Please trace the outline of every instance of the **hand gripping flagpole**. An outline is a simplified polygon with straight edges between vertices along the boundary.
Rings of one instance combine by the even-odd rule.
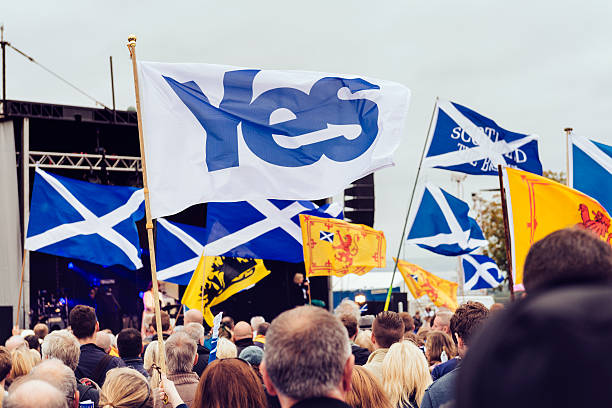
[[[389,287],[384,307],[384,311],[388,311],[390,303],[391,296],[395,274],[396,274],[401,253],[401,250],[404,243],[407,225],[416,189],[424,157],[425,156],[429,140],[438,100],[438,98],[436,98],[426,138],[418,168],[410,199],[409,204],[404,223],[400,242],[396,258],[395,259],[393,272],[390,286]]]
[[[158,284],[156,266],[155,250],[153,234],[153,224],[151,215],[149,194],[144,146],[141,110],[139,91],[139,85],[135,47],[136,47],[136,35],[129,35],[127,44],[132,62],[135,90],[140,149],[141,153],[141,158],[143,178],[143,187],[145,203],[146,217],[146,227],[148,238],[148,242],[150,257],[150,265],[155,309],[156,327],[158,335],[159,348],[158,359],[158,364],[161,369],[162,373],[166,374],[166,363],[160,311]]]

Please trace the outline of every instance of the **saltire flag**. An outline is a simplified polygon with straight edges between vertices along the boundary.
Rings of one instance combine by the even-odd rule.
[[[505,192],[512,250],[511,256],[512,270],[515,288],[519,290],[523,288],[523,271],[525,259],[531,245],[551,233],[564,228],[576,226],[589,229],[603,240],[610,243],[612,239],[612,232],[610,228],[610,216],[602,205],[592,198],[583,193],[544,177],[538,176],[521,170],[504,168],[502,172]]]
[[[347,223],[348,222],[331,218],[324,218],[301,214],[300,218],[303,241],[304,262],[307,276],[327,276],[332,275],[340,277],[350,273],[361,275],[365,274],[373,268],[384,267],[386,263],[386,244],[384,233],[364,225]]]
[[[498,165],[519,168],[537,174],[542,174],[542,166],[539,159],[538,148],[538,136],[518,133],[509,131],[500,127],[492,120],[466,107],[450,101],[438,99],[435,107],[426,155],[423,164],[428,167],[433,167],[475,175],[498,175]]]
[[[500,285],[504,278],[502,274],[494,260],[484,255],[476,255],[468,254],[461,257],[462,266],[464,274],[464,290],[470,290],[494,288]]]
[[[139,238],[135,222],[145,216],[143,190],[131,187],[108,186],[76,180],[48,173],[38,167],[36,170],[31,202],[25,249],[70,258],[82,260],[101,265],[120,265],[132,270],[140,269],[143,265],[140,256]]]
[[[303,262],[302,235],[299,220],[299,214],[309,214],[326,218],[330,217],[342,218],[342,208],[337,204],[327,204],[318,208],[314,203],[307,201],[263,200],[251,200],[234,203],[208,203],[207,210],[207,229],[171,222],[163,218],[158,218],[157,231],[158,279],[186,285],[190,279],[206,246],[206,254],[212,256],[220,255],[233,257],[277,260],[289,262]]]
[[[261,259],[251,259],[222,257],[202,256],[198,265],[182,298],[182,304],[191,309],[201,310],[208,325],[213,327],[213,316],[211,308],[239,292],[255,284],[270,274]]]
[[[426,183],[422,188],[416,212],[412,212],[409,222],[409,232],[407,238],[408,243],[415,244],[423,248],[442,255],[455,256],[469,253],[487,244],[482,232],[475,219],[468,215],[469,209],[468,204],[431,183]]]
[[[211,342],[211,349],[209,355],[208,364],[209,364],[216,359],[217,347],[218,340],[219,334],[219,330],[222,319],[223,312],[219,312],[213,319],[212,333]]]
[[[353,181],[382,168],[393,165],[392,157],[401,140],[411,92],[401,84],[358,76],[295,71],[283,71],[248,69],[218,65],[139,62],[140,95],[152,217],[156,218],[176,213],[194,204],[205,202],[229,202],[256,199],[312,200],[333,196]]]
[[[569,138],[570,146],[568,147],[570,160],[569,171],[569,185],[575,189],[580,191],[599,201],[609,213],[612,213],[612,146],[596,142],[583,137],[571,134]]]
[[[457,298],[457,290],[458,284],[439,277],[429,272],[417,265],[400,259],[397,263],[398,268],[409,290],[415,299],[417,299],[426,294],[437,307],[445,307],[454,310],[458,307]]]

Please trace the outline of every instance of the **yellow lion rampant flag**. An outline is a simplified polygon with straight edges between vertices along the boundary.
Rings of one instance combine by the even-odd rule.
[[[207,323],[212,328],[213,318],[211,308],[244,289],[256,283],[271,273],[260,259],[234,258],[222,256],[202,256],[199,261],[181,301],[187,308],[201,310]]]
[[[504,168],[502,172],[510,232],[512,265],[514,284],[516,289],[523,289],[523,269],[526,256],[532,244],[553,232],[564,228],[576,226],[591,230],[603,240],[611,244],[612,236],[610,229],[610,216],[603,207],[594,199],[578,191],[544,177],[516,169]]]
[[[409,290],[416,300],[426,294],[434,304],[439,307],[445,307],[453,311],[458,307],[457,298],[457,290],[458,284],[441,278],[427,271],[415,264],[400,260],[398,263],[398,268]]]
[[[376,267],[384,267],[386,263],[386,244],[384,233],[373,229],[365,225],[353,224],[344,221],[331,218],[322,218],[309,215],[299,214],[302,231],[304,259],[307,276],[323,276],[334,275],[340,277],[350,273],[362,275]]]

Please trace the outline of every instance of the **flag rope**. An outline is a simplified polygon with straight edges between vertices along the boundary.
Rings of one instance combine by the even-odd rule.
[[[391,282],[388,291],[384,307],[384,311],[388,311],[390,302],[394,279],[396,274],[399,260],[405,237],[409,216],[418,182],[419,177],[429,140],[432,126],[438,102],[437,96],[432,114],[425,142],[417,171],[405,219],[397,255],[395,259]]]
[[[163,374],[166,374],[166,362],[160,310],[158,284],[156,269],[156,263],[153,230],[154,226],[152,221],[146,167],[142,122],[142,117],[139,90],[139,85],[135,46],[136,48],[136,36],[131,34],[128,38],[128,42],[127,46],[129,50],[132,63],[135,91],[140,148],[143,179],[143,187],[145,202],[146,226],[150,258],[150,264],[155,310],[156,326],[158,338],[158,364]]]

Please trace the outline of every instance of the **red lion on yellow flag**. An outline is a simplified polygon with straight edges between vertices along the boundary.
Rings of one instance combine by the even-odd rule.
[[[606,235],[607,233],[607,242],[611,244],[612,237],[612,233],[608,233],[610,226],[610,218],[605,214],[601,211],[592,211],[594,217],[593,221],[590,216],[590,212],[588,206],[585,204],[580,204],[579,207],[580,214],[583,222],[576,225],[590,230],[596,234],[602,239],[606,239]]]

